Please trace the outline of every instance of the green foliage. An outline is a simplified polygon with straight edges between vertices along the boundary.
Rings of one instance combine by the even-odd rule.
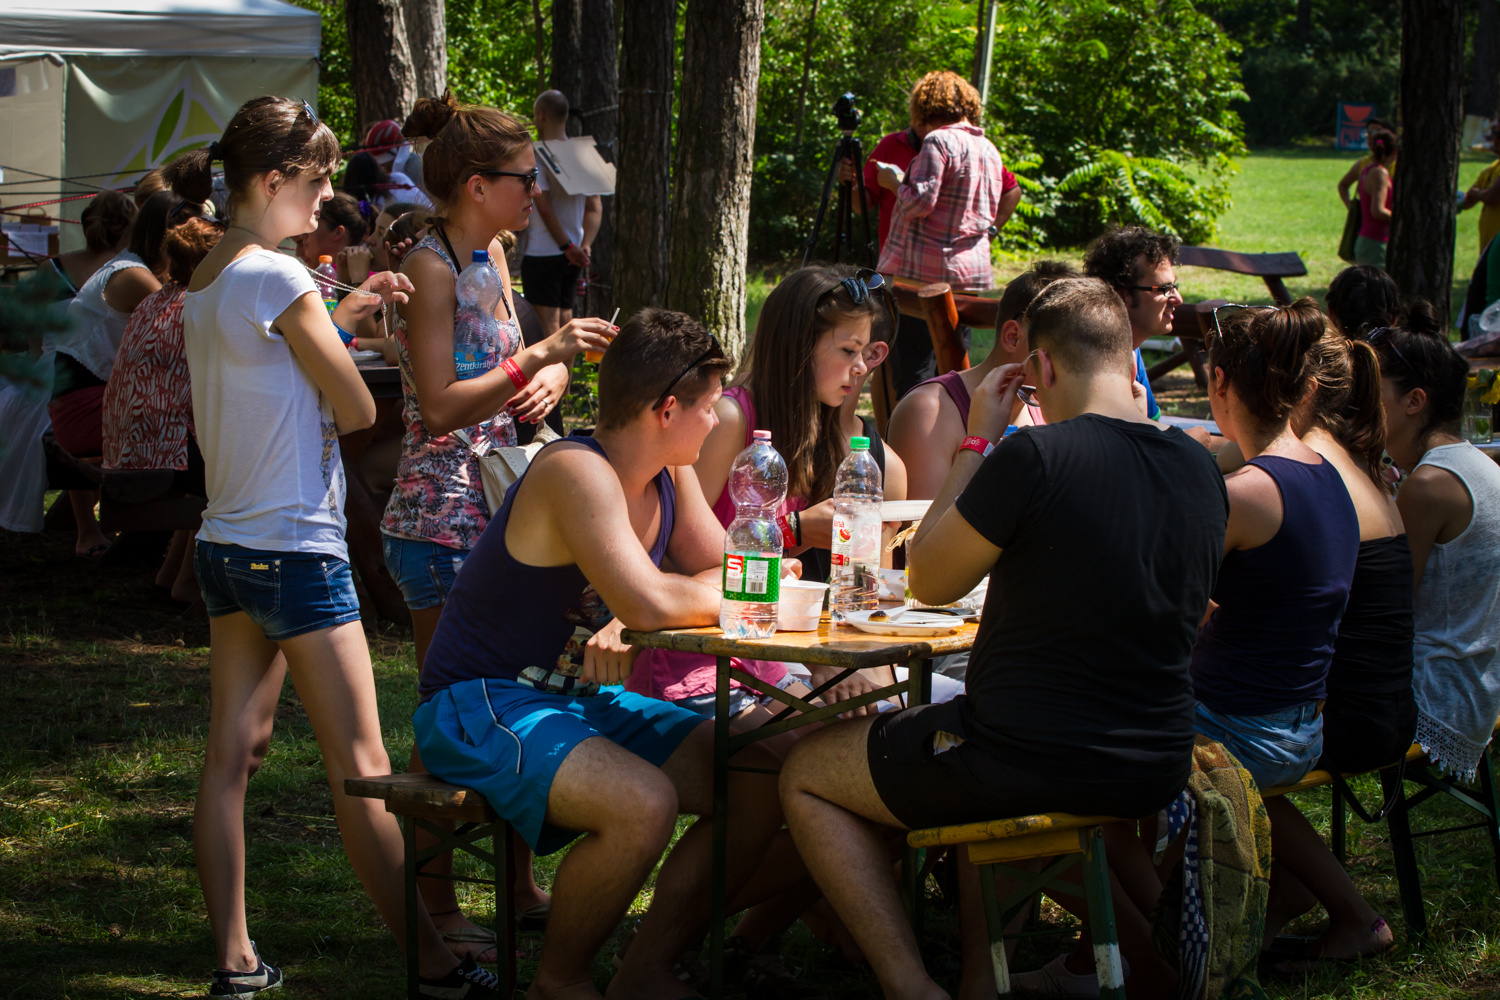
[[[1138,223],[1157,230],[1174,232],[1190,244],[1210,241],[1216,233],[1216,218],[1230,206],[1227,184],[1199,184],[1189,170],[1172,161],[1150,157],[1135,157],[1113,150],[1104,150],[1090,161],[1074,169],[1057,183],[1056,190],[1069,205],[1095,213],[1091,229],[1098,232],[1111,222]]]
[[[290,0],[294,5],[319,12],[321,19],[321,37],[319,87],[319,114],[345,145],[353,145],[364,137],[355,133],[358,127],[351,78],[351,60],[342,0]]]
[[[63,279],[50,267],[41,267],[16,285],[0,287],[0,386],[15,384],[41,391],[51,385],[51,362],[42,363],[32,355],[31,349],[49,335],[56,337],[66,336],[70,330],[66,309],[59,307],[58,297],[64,286]]]

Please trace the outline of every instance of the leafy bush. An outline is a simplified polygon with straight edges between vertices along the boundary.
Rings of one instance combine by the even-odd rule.
[[[1399,59],[1380,60],[1361,54],[1343,54],[1330,60],[1277,47],[1247,52],[1241,63],[1246,92],[1251,98],[1239,108],[1249,141],[1258,145],[1280,145],[1308,136],[1330,135],[1335,131],[1336,103],[1374,103],[1382,117],[1394,118],[1399,92]]]

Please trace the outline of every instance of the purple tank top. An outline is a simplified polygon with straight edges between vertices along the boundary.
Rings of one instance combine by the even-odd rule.
[[[579,681],[584,642],[614,617],[576,564],[542,568],[518,562],[507,550],[505,533],[512,505],[524,476],[508,490],[501,508],[492,517],[465,562],[446,601],[421,672],[420,696],[423,701],[450,685],[477,678],[497,678],[516,681],[547,690],[586,696],[598,689]],[[661,508],[660,527],[649,557],[660,567],[675,521],[675,483],[665,467],[655,478]],[[583,444],[604,456],[604,449],[594,438],[574,436],[563,440]]]
[[[960,420],[963,425],[967,426],[970,408],[971,396],[958,370],[953,370],[918,384],[918,388],[922,385],[935,384],[941,386],[958,409]]]

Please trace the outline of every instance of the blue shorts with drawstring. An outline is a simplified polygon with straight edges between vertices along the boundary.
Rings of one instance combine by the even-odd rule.
[[[662,766],[694,729],[707,722],[701,715],[667,702],[610,686],[589,697],[550,693],[517,682],[495,678],[481,678],[461,682],[439,691],[417,708],[413,718],[415,741],[425,768],[439,779],[479,790],[501,818],[507,819],[539,856],[556,852],[581,834],[546,823],[547,800],[557,771],[570,752],[585,739],[600,735],[656,767]],[[608,785],[609,775],[598,775],[600,785]]]

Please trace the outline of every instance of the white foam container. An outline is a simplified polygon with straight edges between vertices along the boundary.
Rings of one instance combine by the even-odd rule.
[[[818,628],[828,584],[787,578],[780,581],[780,598],[778,602],[778,612],[777,631],[813,631]]]

